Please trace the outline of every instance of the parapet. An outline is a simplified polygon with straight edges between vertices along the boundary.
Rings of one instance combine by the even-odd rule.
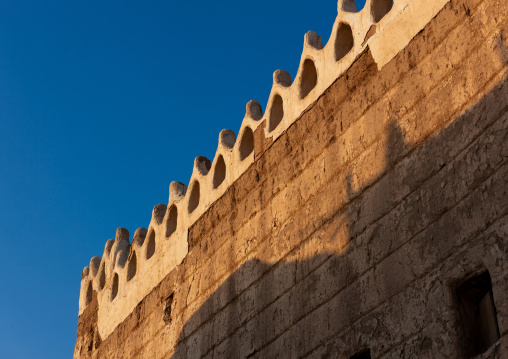
[[[140,228],[135,232],[131,243],[127,229],[118,228],[114,239],[107,240],[102,257],[93,257],[89,265],[83,269],[79,304],[80,316],[89,305],[96,290],[98,303],[98,326],[101,338],[105,339],[134,309],[143,298],[186,257],[188,250],[188,230],[207,210],[254,162],[254,132],[259,132],[266,138],[274,141],[349,68],[368,46],[377,65],[380,69],[405,47],[411,40],[442,8],[450,0],[367,0],[365,7],[357,13],[354,0],[338,0],[338,12],[328,43],[323,47],[321,36],[311,31],[305,34],[303,49],[296,78],[292,81],[290,74],[282,70],[274,71],[272,87],[264,115],[259,102],[248,101],[238,138],[232,130],[224,130],[219,133],[218,145],[213,162],[202,156],[195,159],[188,187],[184,184],[177,182],[170,183],[168,204],[159,204],[154,207],[148,229]]]

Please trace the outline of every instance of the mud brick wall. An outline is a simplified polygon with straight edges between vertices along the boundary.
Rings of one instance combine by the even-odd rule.
[[[79,319],[75,358],[349,358],[368,347],[372,358],[460,358],[467,357],[456,289],[465,279],[489,270],[500,338],[480,358],[508,358],[508,2],[490,0],[453,0],[390,62],[379,71],[368,49],[276,142],[267,141],[260,129],[255,135],[255,162],[189,230],[189,252],[181,265],[168,275],[107,338],[100,338],[96,328],[97,302],[95,297]]]

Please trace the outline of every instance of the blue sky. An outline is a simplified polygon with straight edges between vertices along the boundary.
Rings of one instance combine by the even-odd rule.
[[[264,110],[271,86],[273,71],[280,68],[296,74],[305,32],[312,30],[322,35],[324,44],[328,40],[336,14],[336,0],[226,1],[55,1],[1,0],[0,5],[0,221],[2,237],[0,255],[0,343],[3,358],[72,358],[77,329],[79,289],[82,269],[94,255],[101,256],[106,241],[114,236],[117,227],[126,227],[133,234],[136,228],[148,226],[154,204],[167,203],[169,182],[175,180],[187,183],[190,177],[194,158],[201,154],[213,160],[220,130],[226,127],[238,132],[248,100],[259,100]],[[362,8],[364,0],[356,2]]]

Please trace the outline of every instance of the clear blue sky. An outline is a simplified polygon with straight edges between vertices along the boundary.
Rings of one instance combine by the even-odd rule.
[[[167,203],[169,183],[174,180],[186,183],[190,179],[194,156],[203,155],[213,160],[220,130],[226,127],[238,132],[248,100],[258,100],[265,107],[271,86],[273,71],[280,68],[296,74],[305,32],[312,30],[320,34],[327,43],[336,14],[336,0],[191,1],[139,1],[1,0],[0,5],[0,223],[1,227],[0,274],[0,342],[2,358],[71,358],[76,337],[81,272],[93,255],[101,256],[106,241],[114,236],[117,227],[126,227],[132,234],[138,226],[148,227],[154,204]]]

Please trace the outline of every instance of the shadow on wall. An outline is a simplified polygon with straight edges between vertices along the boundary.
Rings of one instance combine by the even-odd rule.
[[[492,209],[486,205],[476,213],[454,212],[482,185],[498,186],[490,196],[491,201],[505,201],[506,192],[499,192],[499,184],[495,179],[502,170],[506,172],[508,127],[506,119],[508,88],[506,79],[468,110],[438,131],[439,126],[449,119],[434,120],[436,128],[413,143],[406,140],[400,123],[405,116],[394,113],[384,131],[384,165],[371,179],[358,178],[359,174],[349,169],[345,177],[348,202],[321,227],[329,227],[330,238],[322,238],[323,245],[319,253],[301,257],[296,254],[312,236],[305,238],[284,258],[301,258],[297,260],[284,259],[274,264],[251,260],[243,264],[223,282],[220,286],[186,322],[181,332],[172,358],[265,358],[284,357],[349,358],[360,352],[362,358],[370,354],[369,348],[376,357],[409,340],[413,341],[415,355],[428,357],[449,345],[450,358],[461,349],[461,325],[450,281],[457,271],[466,278],[472,271],[490,270],[493,283],[506,280],[506,273],[499,273],[495,266],[507,268],[508,249],[505,249],[505,259],[492,266],[483,259],[469,265],[459,258],[453,262],[457,252],[475,245],[472,237],[464,238],[468,221],[476,221],[476,234],[481,233],[506,213],[491,214]],[[341,252],[334,250],[334,242],[345,236],[346,245]],[[448,91],[449,98],[440,98],[441,103],[454,103],[454,91]],[[444,218],[456,219],[448,226],[437,223]],[[506,248],[507,238],[499,238]],[[406,132],[413,124],[405,122]],[[284,240],[274,235],[274,241]]]

